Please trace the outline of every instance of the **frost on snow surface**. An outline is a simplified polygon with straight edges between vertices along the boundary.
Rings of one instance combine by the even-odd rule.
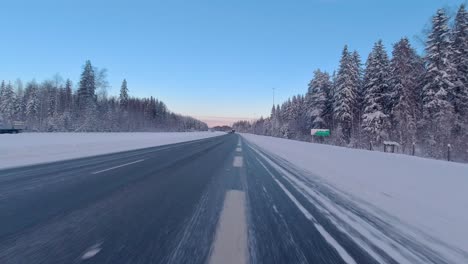
[[[142,133],[41,133],[3,134],[0,135],[0,169],[4,168],[36,164],[83,157],[137,149],[141,148],[158,146],[211,137],[223,134],[219,132],[183,132],[161,133]]]
[[[300,177],[292,175],[273,164],[295,188],[327,215],[334,215],[332,221],[339,225],[345,223],[347,227],[342,230],[355,240],[377,260],[379,255],[366,245],[366,240],[382,249],[400,263],[468,263],[468,194],[468,165],[403,155],[345,148],[249,134],[241,134],[245,139],[259,149],[304,171]],[[342,204],[355,203],[371,219],[377,220],[370,223],[362,219],[360,215]],[[324,196],[320,189],[330,189],[341,197],[341,202],[336,203],[337,196]],[[422,249],[427,249],[425,254],[415,254]]]

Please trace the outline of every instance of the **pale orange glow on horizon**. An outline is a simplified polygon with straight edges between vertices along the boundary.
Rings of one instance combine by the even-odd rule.
[[[208,116],[196,116],[196,118],[206,123],[209,127],[220,126],[226,125],[231,126],[234,122],[244,120],[250,121],[254,120],[254,118],[240,117],[226,117]]]

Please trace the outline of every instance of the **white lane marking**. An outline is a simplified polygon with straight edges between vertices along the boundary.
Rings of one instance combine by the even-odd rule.
[[[86,250],[86,252],[82,255],[81,259],[84,260],[91,258],[98,254],[101,250],[102,248],[100,247],[102,243],[98,243]]]
[[[120,165],[113,167],[98,171],[94,172],[92,172],[92,174],[96,174],[111,170],[122,167],[133,164],[144,161],[146,159],[142,159],[140,160],[139,160],[132,162]]]
[[[224,206],[222,211],[217,229],[216,234],[209,261],[210,264],[243,264],[248,263],[247,234],[247,228],[245,208],[245,194],[243,191],[235,190],[231,190],[226,193],[224,202]]]
[[[241,147],[237,147],[236,150],[238,152],[242,152],[242,148]]]
[[[273,173],[265,166],[261,160],[257,158],[257,160],[272,177],[273,179],[292,201],[304,215],[306,218],[314,222],[315,223],[316,222],[314,217],[308,212],[306,208],[304,208],[300,202],[293,196],[281,182],[277,180]]]
[[[263,163],[258,157],[257,160],[266,170],[272,177],[273,179],[280,187],[304,215],[308,219],[313,222],[315,227],[325,240],[337,251],[340,256],[346,263],[351,264],[357,264],[355,261],[341,245],[324,229],[322,225],[318,224],[317,220],[313,216],[287,189],[274,175]],[[258,154],[262,155],[265,159],[270,160],[260,153]]]
[[[299,209],[304,215],[305,217],[315,223],[316,223],[316,221],[315,219],[303,205],[288,191],[284,185],[275,178],[274,179],[275,181],[286,194],[293,202]]]
[[[330,245],[336,249],[338,253],[345,262],[349,264],[356,264],[355,260],[351,257],[348,253],[332,236],[324,229],[322,225],[317,224],[313,224],[319,232]]]
[[[243,167],[243,157],[241,156],[235,156],[233,162],[233,166],[236,167]]]

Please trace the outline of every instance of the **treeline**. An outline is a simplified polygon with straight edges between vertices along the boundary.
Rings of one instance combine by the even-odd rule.
[[[344,47],[338,70],[331,75],[320,70],[316,70],[305,95],[294,96],[281,105],[273,106],[270,117],[250,122],[242,121],[234,124],[235,130],[257,134],[309,141],[311,128],[327,128],[331,130],[331,138],[316,138],[312,140],[331,144],[359,148],[368,148],[372,143],[376,149],[381,147],[384,140],[396,141],[400,144],[402,153],[411,153],[413,142],[417,147],[417,154],[441,159],[446,155],[448,144],[451,144],[452,152],[457,159],[468,161],[468,16],[463,4],[457,12],[452,28],[446,12],[442,9],[438,10],[432,21],[432,29],[426,42],[425,56],[419,56],[406,37],[394,44],[391,59],[380,40],[374,46],[363,68],[359,54]]]
[[[47,80],[39,84],[33,80],[24,86],[21,81],[17,80],[14,85],[9,82],[2,81],[0,88],[0,123],[10,124],[14,121],[24,121],[28,131],[42,131],[53,132],[57,131],[94,132],[143,131],[182,131],[205,130],[209,129],[206,124],[191,117],[181,115],[170,112],[162,101],[152,97],[148,98],[130,97],[126,79],[122,84],[119,97],[108,96],[106,92],[107,85],[106,76],[106,71],[93,67],[90,61],[86,61],[76,91],[69,79],[64,82],[57,75],[55,80]]]

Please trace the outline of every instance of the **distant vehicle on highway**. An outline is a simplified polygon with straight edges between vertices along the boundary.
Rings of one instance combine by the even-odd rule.
[[[24,126],[25,126],[24,122],[20,121],[14,121],[11,125],[5,124],[0,118],[0,134],[16,134],[22,132],[23,129],[24,131]]]
[[[229,130],[229,133],[235,133],[235,130],[233,128],[230,132]]]

